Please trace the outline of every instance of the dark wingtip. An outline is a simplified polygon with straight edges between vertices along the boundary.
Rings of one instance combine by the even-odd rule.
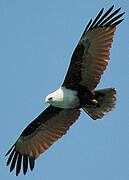
[[[124,12],[121,14],[124,15],[126,13]]]
[[[12,162],[10,168],[10,172],[14,169],[16,164],[18,153],[19,152],[15,152]]]
[[[118,15],[117,14],[121,9],[121,7],[117,9],[113,12],[112,11],[114,7],[114,5],[113,5],[102,15],[104,8],[101,9],[101,10],[96,17],[92,24],[89,25],[91,26],[87,28],[87,32],[92,29],[94,28],[101,27],[109,27],[107,26],[114,27],[116,25],[121,24],[119,23],[123,21],[123,18],[122,21],[118,19],[121,17],[126,13],[124,12]]]
[[[113,10],[114,6],[114,5],[112,5],[111,7]]]
[[[99,11],[103,13],[104,9],[105,8],[103,8]]]
[[[16,175],[17,177],[20,172],[21,168],[22,156],[20,153],[19,154],[16,167]]]
[[[117,9],[118,13],[121,9],[121,7]]]
[[[109,9],[111,12],[113,10],[114,6],[113,4]]]
[[[8,166],[10,163],[15,152],[15,150],[13,150],[7,161],[6,165]]]
[[[16,176],[20,175],[19,174],[19,172],[17,173],[16,171]]]
[[[112,25],[111,27],[113,28],[114,27],[121,23],[124,19],[120,19],[122,20],[119,20],[113,24]]]
[[[25,155],[23,157],[23,174],[25,175],[27,173],[28,167],[28,157],[29,156]]]
[[[8,151],[5,155],[6,156],[11,152],[15,145],[15,143]]]
[[[31,157],[29,157],[30,170],[32,171],[34,168],[35,162],[35,158]]]
[[[14,144],[5,155],[5,156],[9,155],[9,157],[6,164],[8,166],[11,162],[10,171],[11,173],[14,169],[16,166],[16,176],[18,176],[20,172],[22,163],[22,159],[23,161],[23,174],[26,175],[28,168],[28,160],[29,162],[31,172],[34,168],[35,164],[35,159],[34,157],[30,157],[27,155],[22,155],[20,152],[16,151],[16,149],[15,144]],[[10,156],[9,154],[10,152]]]
[[[104,8],[102,8],[99,13],[98,13],[96,17],[92,23],[88,30],[92,29],[93,28],[95,24],[101,16],[103,14]]]
[[[88,30],[92,22],[92,20],[91,18],[87,25],[83,34],[84,35]]]

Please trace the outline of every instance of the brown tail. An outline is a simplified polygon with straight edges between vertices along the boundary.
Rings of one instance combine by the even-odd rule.
[[[116,103],[116,90],[112,88],[105,88],[107,89],[103,89],[95,91],[95,99],[93,100],[93,104],[86,107],[83,107],[83,109],[93,120],[100,119],[106,114],[110,111],[113,110],[114,107]]]

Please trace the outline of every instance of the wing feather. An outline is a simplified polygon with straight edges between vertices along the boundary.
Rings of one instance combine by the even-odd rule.
[[[35,161],[34,157],[29,157],[29,163],[31,171],[32,171],[34,167]]]
[[[10,150],[11,153],[9,157],[6,165],[8,166],[10,163],[15,152],[15,147],[12,152]]]
[[[121,10],[121,8],[119,8],[115,11],[112,14],[107,17],[106,17],[112,11],[113,8],[111,10],[109,13],[107,13],[107,15],[105,16],[106,18],[104,19],[105,20],[100,23],[100,26],[102,26],[106,24],[108,21],[109,20],[114,16]],[[99,24],[96,24],[96,26]],[[113,5],[112,7],[114,7]],[[105,14],[106,14],[106,13]]]
[[[107,61],[110,59],[110,49],[112,45],[113,39],[114,34],[116,30],[116,26],[123,21],[123,19],[119,19],[123,16],[124,13],[118,14],[121,8],[119,8],[112,13],[110,12],[113,10],[114,6],[110,7],[104,15],[103,13],[103,9],[101,9],[101,10],[93,22],[91,19],[83,33],[81,38],[72,56],[69,68],[64,81],[62,85],[69,89],[78,90],[80,86],[84,86],[90,90],[90,91],[94,91],[97,85],[100,81],[101,76],[104,72],[108,63]]]
[[[20,171],[21,167],[22,160],[23,158],[23,172],[24,176],[27,172],[28,168],[28,164],[29,162],[30,169],[33,170],[35,162],[35,159],[39,157],[41,153],[45,152],[51,145],[65,134],[69,128],[78,118],[80,114],[80,113],[79,109],[64,109],[58,108],[51,106],[50,106],[40,115],[23,131],[21,135],[13,146],[8,152],[6,155],[10,154],[9,159],[8,157],[7,165],[11,164],[10,171],[12,171],[16,166],[16,175],[18,175]]]
[[[29,156],[25,155],[23,157],[23,170],[24,176],[26,174],[28,167],[28,157]]]
[[[18,152],[15,152],[12,160],[10,168],[10,172],[14,169],[17,158],[18,154]]]
[[[22,156],[19,152],[18,156],[16,168],[16,175],[17,177],[20,172],[22,159]]]

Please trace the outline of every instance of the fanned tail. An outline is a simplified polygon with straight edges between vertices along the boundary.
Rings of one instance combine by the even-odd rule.
[[[116,90],[112,88],[105,88],[107,89],[102,89],[95,91],[95,97],[93,101],[93,104],[90,105],[82,108],[93,120],[100,119],[106,114],[110,111],[114,109],[116,102]]]

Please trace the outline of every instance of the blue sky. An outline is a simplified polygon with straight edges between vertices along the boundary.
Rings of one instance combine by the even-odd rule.
[[[129,53],[129,4],[128,0],[114,0],[107,1],[101,0],[74,0],[67,0],[63,1],[59,0],[50,1],[34,0],[1,0],[0,3],[0,82],[1,83],[0,94],[1,127],[0,134],[0,170],[2,179],[29,179],[33,180],[38,179],[51,180],[49,179],[60,180],[72,179],[77,180],[92,180],[96,179],[103,180],[125,180],[129,179],[129,89]],[[59,87],[62,82],[69,64],[72,53],[89,19],[95,17],[99,10],[103,7],[107,9],[114,4],[116,8],[122,7],[122,11],[126,12],[124,17],[125,21],[120,24],[115,34],[113,46],[111,50],[111,60],[107,69],[102,77],[101,82],[97,88],[115,87],[118,93],[116,108],[101,120],[94,121],[88,116],[83,111],[78,121],[74,124],[66,135],[47,151],[37,159],[35,168],[33,172],[28,172],[26,176],[20,173],[19,177],[15,177],[15,172],[9,173],[9,169],[6,165],[6,159],[4,155],[10,147],[16,140],[25,127],[38,115],[47,107],[44,103],[45,96]]]

